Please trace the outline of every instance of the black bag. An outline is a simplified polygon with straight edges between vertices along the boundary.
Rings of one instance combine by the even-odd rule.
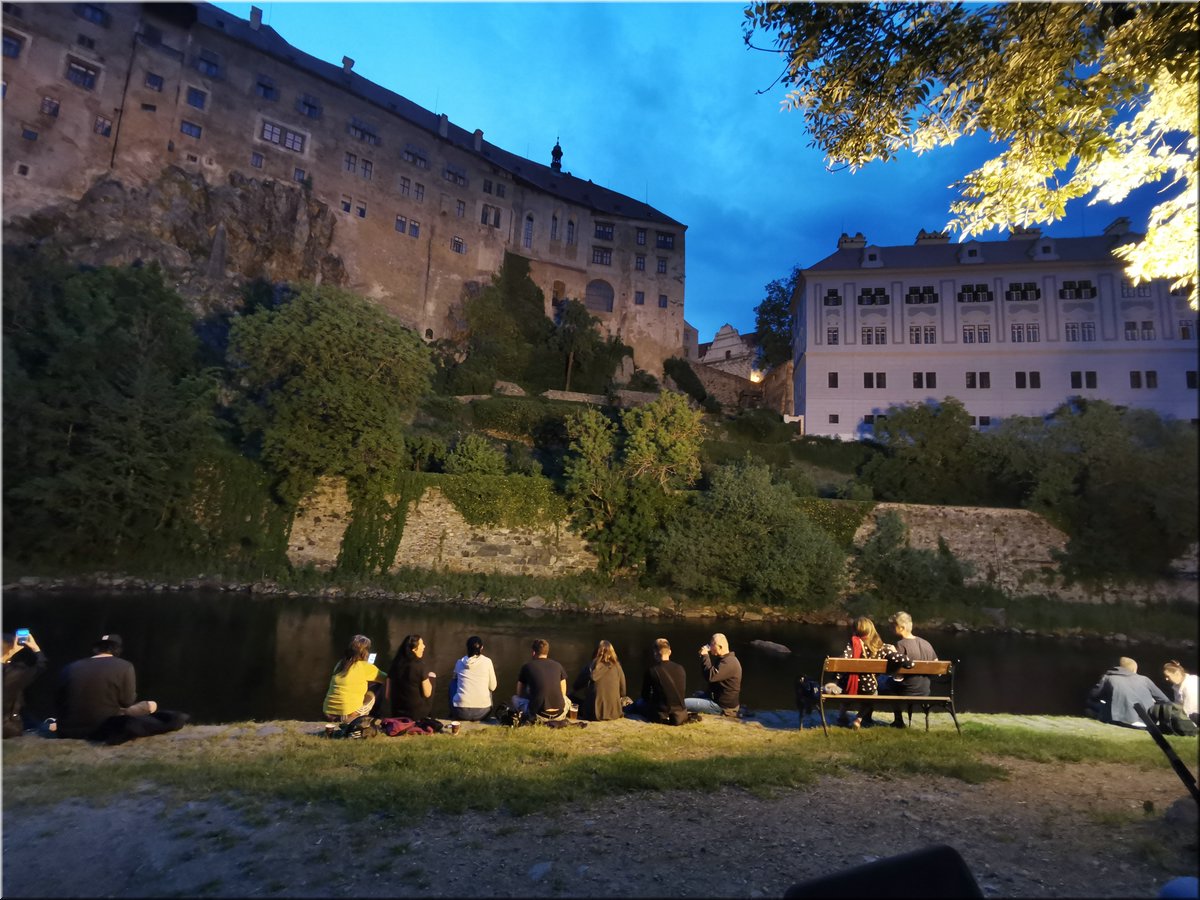
[[[509,727],[515,727],[521,723],[521,714],[516,710],[504,703],[499,703],[495,706],[494,715],[500,724]]]
[[[1181,705],[1176,703],[1155,702],[1148,711],[1150,718],[1163,733],[1184,736],[1196,736],[1200,730],[1194,722],[1189,718]]]
[[[336,737],[351,739],[363,739],[375,737],[381,732],[380,720],[370,716],[360,716],[343,725],[340,732],[335,732]]]

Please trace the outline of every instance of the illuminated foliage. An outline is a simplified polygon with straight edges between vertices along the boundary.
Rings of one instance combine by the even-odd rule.
[[[814,145],[827,152],[831,164],[858,168],[870,161],[892,159],[904,150],[922,153],[981,131],[1006,148],[960,182],[962,199],[952,205],[950,226],[966,238],[996,227],[1011,228],[1062,218],[1067,201],[1091,195],[1091,203],[1116,203],[1141,185],[1163,181],[1162,200],[1151,212],[1144,241],[1119,248],[1131,281],[1168,278],[1174,288],[1190,287],[1192,307],[1197,306],[1197,84],[1200,79],[1200,40],[1194,3],[1006,3],[979,5],[928,3],[831,4],[809,3],[755,3],[746,9],[745,38],[749,44],[757,30],[772,35],[776,49],[787,58],[785,107],[801,110]]]

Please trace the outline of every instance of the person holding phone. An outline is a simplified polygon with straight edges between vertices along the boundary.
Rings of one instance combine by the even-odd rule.
[[[48,662],[29,629],[23,628],[13,633],[5,632],[2,639],[3,651],[3,738],[19,737],[24,733],[26,726],[24,711],[25,700],[24,695],[26,688],[45,671]]]
[[[377,701],[377,695],[371,688],[384,682],[384,673],[372,663],[371,640],[364,635],[354,635],[332,673],[322,709],[328,722],[347,723],[361,716],[370,715]]]
[[[384,691],[391,702],[392,716],[397,717],[406,717],[416,720],[428,718],[432,715],[433,682],[437,674],[428,670],[423,658],[427,646],[420,635],[413,634],[405,637],[388,673]]]

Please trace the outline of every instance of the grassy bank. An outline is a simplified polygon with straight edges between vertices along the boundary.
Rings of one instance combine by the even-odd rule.
[[[1010,724],[992,724],[986,715],[972,715],[959,738],[944,720],[931,732],[882,728],[861,732],[833,729],[827,740],[819,729],[801,732],[713,720],[674,729],[628,720],[569,729],[480,727],[456,735],[331,742],[314,734],[322,726],[298,722],[189,728],[180,733],[112,748],[75,741],[53,741],[32,737],[4,742],[4,810],[80,797],[98,801],[150,786],[193,800],[216,798],[254,807],[256,803],[334,804],[355,815],[381,810],[403,817],[429,811],[501,810],[520,815],[606,798],[666,790],[711,790],[725,785],[765,794],[776,788],[800,786],[818,778],[852,777],[860,773],[897,779],[937,775],[974,783],[1005,778],[1004,759],[1019,759],[1045,763],[1109,762],[1170,773],[1168,763],[1149,736],[1080,720],[1077,733],[1056,733]],[[1171,738],[1177,752],[1194,770],[1197,760],[1196,739]]]

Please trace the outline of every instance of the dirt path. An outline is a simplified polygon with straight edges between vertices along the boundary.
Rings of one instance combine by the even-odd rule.
[[[727,788],[709,795],[679,792],[622,797],[572,810],[515,818],[503,813],[428,816],[403,821],[384,811],[355,822],[330,809],[248,806],[246,813],[217,802],[173,802],[148,789],[93,808],[76,800],[48,808],[6,811],[3,823],[4,897],[128,896],[360,897],[365,896],[697,896],[779,897],[794,882],[935,843],[947,843],[959,850],[987,897],[1153,897],[1169,877],[1197,873],[1196,808],[1169,767],[1150,772],[1112,765],[1048,765],[1002,760],[1010,779],[976,786],[945,778],[825,780],[807,788],[772,791],[765,797]]]

